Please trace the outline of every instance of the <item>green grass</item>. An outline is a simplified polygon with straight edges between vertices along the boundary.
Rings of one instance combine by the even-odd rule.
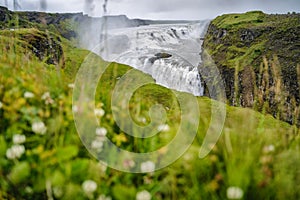
[[[227,57],[226,59],[229,66],[236,66],[238,65],[242,67],[238,70],[242,70],[244,66],[250,66],[257,58],[261,56],[264,50],[265,45],[264,42],[263,42],[253,45],[249,48],[239,48],[235,46],[229,47],[228,50]]]
[[[198,159],[199,150],[211,122],[211,110],[212,100],[205,97],[197,98],[200,111],[199,126],[197,136],[190,148],[182,157],[173,164],[166,168],[153,173],[136,174],[124,173],[105,167],[89,154],[81,142],[78,135],[74,124],[72,112],[72,89],[67,86],[74,82],[76,73],[89,52],[75,48],[68,40],[61,39],[60,43],[64,51],[63,62],[56,66],[47,64],[34,56],[30,49],[23,46],[26,42],[19,38],[4,31],[0,33],[1,42],[0,47],[1,54],[0,61],[0,101],[3,105],[0,112],[0,199],[45,199],[51,197],[58,199],[95,199],[104,194],[115,199],[135,199],[137,193],[143,190],[149,191],[154,199],[226,199],[226,192],[229,187],[236,186],[242,189],[244,193],[243,199],[297,199],[299,195],[299,149],[300,145],[298,129],[296,127],[275,119],[269,115],[264,115],[249,109],[226,106],[226,118],[221,138],[208,156],[203,159]],[[175,135],[180,122],[180,108],[177,100],[172,90],[153,84],[149,84],[140,88],[134,93],[129,105],[131,116],[136,123],[145,124],[150,122],[149,110],[152,105],[161,104],[166,108],[167,118],[166,122],[170,127],[169,132],[163,132],[148,139],[139,140],[124,133],[119,129],[111,115],[111,94],[119,79],[117,79],[133,68],[112,62],[107,69],[100,80],[96,96],[96,107],[100,107],[105,111],[105,115],[99,119],[100,124],[108,130],[108,137],[120,147],[129,151],[146,152],[162,147],[170,141]],[[19,159],[7,159],[6,152],[13,144],[12,137],[17,134],[26,135],[25,151]],[[82,188],[82,183],[89,179],[95,181],[98,186],[94,194],[85,194]],[[39,120],[45,123],[47,130],[46,135],[38,135],[33,132],[31,125]],[[50,92],[50,97],[53,101],[48,104],[41,98],[46,92]],[[21,29],[22,33],[35,35],[40,33],[31,29]],[[24,92],[32,92],[35,96],[29,99],[24,97]],[[98,58],[99,65],[107,65]],[[150,76],[140,73],[142,79]],[[145,123],[138,120],[142,117],[146,118]],[[274,150],[267,150],[270,145],[274,146]]]
[[[258,67],[260,64],[263,56],[270,57],[274,56],[274,54],[280,57],[285,57],[290,59],[280,60],[286,66],[294,65],[298,53],[297,48],[293,48],[298,40],[296,36],[294,36],[293,31],[299,29],[299,15],[269,15],[259,11],[253,11],[251,12],[236,14],[225,14],[214,19],[212,21],[204,42],[204,47],[210,54],[218,65],[219,66],[225,66],[229,68],[235,68],[237,60],[242,66],[241,71],[245,65],[246,66]],[[242,36],[248,31],[253,38],[251,40],[247,39],[243,41]],[[278,40],[282,40],[284,42],[278,42]],[[285,53],[289,51],[289,55]]]
[[[248,26],[254,26],[259,25],[264,22],[265,15],[263,12],[259,11],[253,11],[249,12],[241,14],[229,14],[220,16],[213,20],[213,24],[218,27],[226,29],[231,28],[236,28]]]

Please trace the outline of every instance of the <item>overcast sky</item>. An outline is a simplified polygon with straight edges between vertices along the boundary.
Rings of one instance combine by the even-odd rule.
[[[224,13],[241,12],[252,10],[261,10],[267,13],[275,13],[300,12],[300,0],[108,0],[107,10],[107,14],[114,15],[125,14],[131,18],[164,19],[210,19],[215,17]],[[47,12],[87,12],[85,4],[85,0],[46,0],[47,4]],[[40,10],[39,0],[19,0],[21,6],[23,10]],[[102,7],[104,0],[89,0],[94,2],[94,11],[89,14],[100,16],[104,13]],[[7,0],[9,2],[9,6],[11,9],[13,0]],[[1,4],[4,4],[5,0],[0,0]]]

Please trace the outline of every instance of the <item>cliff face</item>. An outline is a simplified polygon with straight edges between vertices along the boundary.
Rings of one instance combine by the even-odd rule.
[[[299,99],[299,85],[297,73],[297,65],[300,64],[300,14],[272,15],[268,15],[258,11],[241,14],[231,14],[220,16],[213,20],[210,25],[204,41],[203,47],[211,56],[220,70],[226,86],[226,94],[230,105],[240,105],[246,107],[254,107],[261,111],[265,111],[273,115],[291,123],[296,123],[294,112],[298,112]]]
[[[63,53],[60,36],[69,40],[73,39],[77,39],[79,35],[91,30],[87,30],[88,25],[93,26],[100,29],[105,21],[106,28],[110,29],[114,28],[133,27],[147,24],[144,20],[134,19],[128,19],[125,15],[115,16],[108,16],[100,18],[92,18],[82,13],[54,13],[32,12],[13,12],[4,7],[0,7],[0,31],[3,36],[12,37],[17,37],[19,42],[23,43],[22,46],[31,50],[34,55],[42,61],[44,61],[49,64],[57,64],[63,61]],[[26,31],[22,31],[22,29],[26,29]]]
[[[20,28],[33,28],[48,29],[53,32],[57,33],[68,39],[77,37],[78,32],[75,31],[78,29],[78,26],[89,24],[96,24],[100,26],[105,22],[107,29],[142,26],[140,25],[148,25],[148,21],[137,19],[129,19],[126,15],[112,16],[108,16],[96,18],[93,18],[83,14],[84,13],[54,13],[32,12],[14,12],[10,11],[6,8],[0,6],[0,29],[17,27]]]

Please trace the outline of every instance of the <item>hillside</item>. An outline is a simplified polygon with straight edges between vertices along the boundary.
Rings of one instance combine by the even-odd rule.
[[[241,14],[231,14],[219,16],[211,22],[207,34],[205,38],[203,47],[212,57],[222,74],[226,85],[226,92],[229,104],[247,107],[256,107],[262,112],[265,102],[269,103],[265,107],[266,112],[270,113],[274,116],[292,123],[299,124],[299,119],[293,114],[298,107],[300,101],[299,92],[299,81],[300,45],[300,14],[268,15],[258,11]]]

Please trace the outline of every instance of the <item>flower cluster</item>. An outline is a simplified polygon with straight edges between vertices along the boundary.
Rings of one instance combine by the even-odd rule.
[[[103,127],[99,127],[98,129],[97,127],[95,134],[96,134],[96,138],[91,142],[91,148],[95,149],[97,152],[101,152],[104,145],[105,137],[107,133],[107,130]]]
[[[134,161],[130,159],[127,159],[123,161],[123,166],[128,169],[128,168],[132,168],[135,167],[135,162]]]
[[[141,164],[141,171],[144,173],[150,172],[154,172],[155,170],[155,163],[151,161],[147,161],[142,163]]]
[[[244,193],[242,189],[238,187],[232,186],[233,187],[229,187],[227,190],[227,198],[230,199],[242,199],[243,197]]]
[[[136,200],[151,200],[152,196],[151,195],[147,190],[145,190],[138,192],[136,195]]]
[[[100,127],[96,129],[96,135],[100,137],[105,137],[107,133],[107,132],[106,128],[102,127]]]
[[[13,160],[14,159],[18,159],[25,153],[25,149],[24,145],[20,145],[16,144],[18,145],[13,145],[11,148],[7,149],[6,153],[6,157],[9,159]]]
[[[47,128],[43,122],[36,122],[32,124],[32,131],[37,134],[44,135],[46,133],[47,129]]]
[[[34,98],[35,95],[31,92],[28,92],[28,91],[24,93],[24,98],[28,99],[33,98]]]
[[[21,144],[25,142],[26,140],[26,136],[24,135],[17,134],[13,136],[13,143],[16,144]]]
[[[24,135],[17,134],[13,136],[13,141],[14,145],[11,148],[7,149],[6,153],[6,157],[9,159],[13,160],[14,159],[19,159],[25,152],[25,147],[26,146],[22,145],[26,140],[26,136]]]
[[[76,86],[75,85],[74,83],[70,83],[69,85],[68,83],[68,87],[72,89]]]
[[[103,109],[99,108],[98,108],[94,110],[94,112],[97,118],[98,117],[103,117],[105,115],[105,111]]]
[[[44,93],[41,98],[43,100],[44,100],[46,105],[51,104],[55,103],[54,102],[54,101],[51,97],[50,93],[48,92]]]
[[[77,113],[79,110],[78,106],[74,105],[73,105],[72,109],[73,113]]]
[[[264,155],[265,154],[273,153],[275,150],[275,146],[273,145],[267,145],[269,146],[264,146],[263,151]]]
[[[171,129],[170,128],[168,124],[161,124],[163,125],[159,125],[157,129],[159,132],[167,132]]]
[[[82,183],[82,188],[85,193],[88,194],[94,193],[97,189],[97,187],[98,187],[96,182],[92,180],[87,180]]]

